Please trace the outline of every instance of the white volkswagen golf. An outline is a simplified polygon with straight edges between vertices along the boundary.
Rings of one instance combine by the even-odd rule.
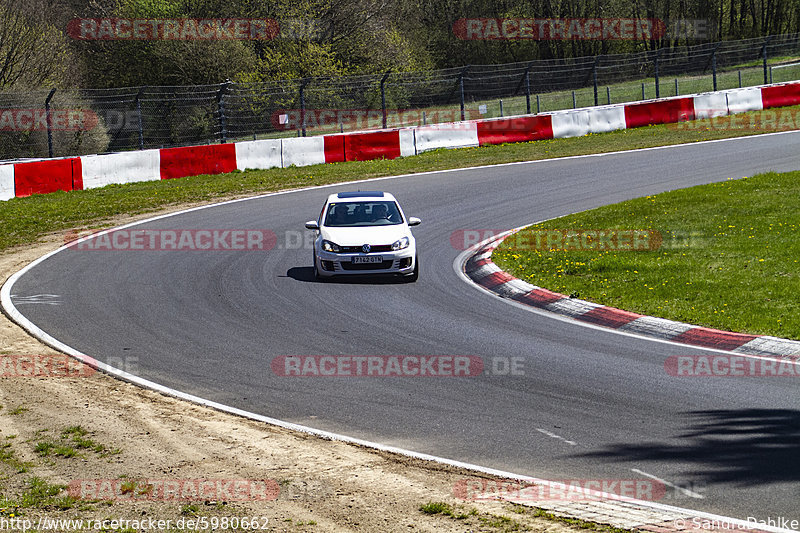
[[[385,192],[371,191],[333,193],[328,197],[317,221],[307,221],[304,227],[318,232],[314,245],[314,278],[328,278],[335,275],[396,274],[405,275],[411,281],[417,281],[419,270],[415,241],[409,227],[420,224],[420,219],[413,217],[406,218],[393,195]]]

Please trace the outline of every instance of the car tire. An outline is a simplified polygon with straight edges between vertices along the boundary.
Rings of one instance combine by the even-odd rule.
[[[322,281],[323,279],[319,272],[317,264],[317,257],[315,252],[313,255],[313,270],[314,280],[318,281]]]
[[[419,274],[419,261],[418,256],[415,256],[415,266],[413,271],[411,274],[407,275],[407,278],[406,278],[408,282],[415,282],[418,280]]]

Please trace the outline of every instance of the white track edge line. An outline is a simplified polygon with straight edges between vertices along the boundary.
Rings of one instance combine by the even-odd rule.
[[[280,420],[250,412],[179,391],[115,368],[94,359],[52,337],[21,314],[12,302],[10,292],[15,282],[30,269],[69,246],[65,245],[40,257],[9,277],[0,289],[0,304],[4,313],[33,336],[48,345],[116,378],[163,394],[234,415],[330,440],[358,445],[377,450],[505,478],[531,482],[551,486],[558,486],[555,482],[395,447]],[[792,133],[798,131],[786,131],[740,137],[602,153],[571,156],[547,159],[478,166],[381,177],[293,189],[214,203],[165,214],[107,229],[92,235],[93,236],[203,209],[245,201],[304,191],[415,176],[483,169],[492,167],[542,163],[570,159],[604,156],[737,140]],[[798,533],[794,530],[749,522],[739,519],[642,500],[624,499],[614,494],[598,493],[599,497],[613,501],[620,501],[657,510],[681,513],[742,526],[746,529],[755,528],[776,533]],[[467,283],[500,298],[497,294],[476,285],[459,267],[455,270]],[[505,301],[535,312],[540,310],[501,298]],[[624,332],[619,333],[650,340],[659,340]],[[559,315],[543,312],[552,318],[565,319]],[[469,253],[469,249],[459,254],[455,261]],[[585,326],[595,326],[572,319],[567,319]],[[609,330],[596,325],[598,329]]]

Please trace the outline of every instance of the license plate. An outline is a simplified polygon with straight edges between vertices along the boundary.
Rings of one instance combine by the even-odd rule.
[[[363,264],[382,263],[382,257],[380,256],[352,256],[352,263],[357,264]]]

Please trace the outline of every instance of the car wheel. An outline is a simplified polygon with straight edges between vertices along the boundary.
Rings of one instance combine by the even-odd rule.
[[[319,272],[317,264],[317,257],[315,252],[313,255],[313,271],[314,279],[318,281],[320,281],[323,279]]]
[[[411,282],[415,282],[418,280],[419,274],[419,261],[418,256],[415,256],[415,267],[412,273],[407,276],[407,281]]]

